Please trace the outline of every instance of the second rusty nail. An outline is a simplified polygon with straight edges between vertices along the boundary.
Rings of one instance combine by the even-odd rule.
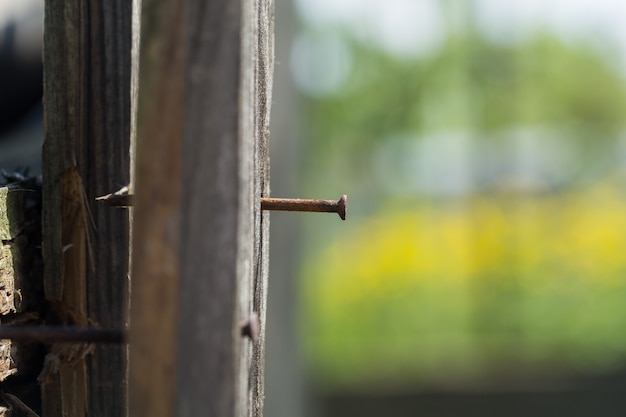
[[[261,209],[266,210],[296,211],[313,212],[330,212],[338,214],[342,220],[346,220],[347,210],[347,195],[344,195],[338,200],[296,199],[276,198],[261,198]]]
[[[259,327],[259,323],[258,316],[256,312],[252,312],[247,320],[241,323],[240,322],[241,335],[249,338],[255,343],[258,339],[260,330]]]

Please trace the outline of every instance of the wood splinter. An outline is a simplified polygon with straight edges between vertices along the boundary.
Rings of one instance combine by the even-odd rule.
[[[133,206],[134,195],[129,194],[129,186],[125,186],[118,190],[118,191],[102,196],[96,198],[96,202],[97,201],[107,206],[113,207],[124,208],[128,207]]]

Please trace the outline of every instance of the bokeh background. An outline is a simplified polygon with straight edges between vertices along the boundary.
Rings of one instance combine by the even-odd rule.
[[[468,415],[626,415],[626,24],[626,3],[606,0],[546,1],[450,0],[277,0],[277,61],[272,121],[272,195],[335,199],[348,193],[349,213],[345,224],[334,216],[272,213],[266,416],[408,415],[449,416]]]
[[[0,0],[0,168],[9,172],[17,170],[21,173],[36,175],[41,174],[41,146],[43,139],[43,114],[41,100],[43,89],[42,73],[43,13],[43,0]],[[0,185],[6,180],[0,173]]]

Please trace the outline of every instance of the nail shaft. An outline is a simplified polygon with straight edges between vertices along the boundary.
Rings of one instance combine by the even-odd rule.
[[[329,212],[336,213],[340,216],[342,220],[345,220],[347,212],[347,196],[343,195],[339,200],[326,200],[304,199],[263,198],[261,198],[261,209],[266,210],[294,211],[315,212]]]
[[[10,339],[14,341],[44,343],[59,343],[64,342],[79,343],[126,344],[126,333],[124,330],[112,329],[105,329],[59,326],[0,326],[0,339]]]

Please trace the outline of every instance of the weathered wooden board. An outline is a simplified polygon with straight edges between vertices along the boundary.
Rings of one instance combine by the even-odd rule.
[[[131,317],[130,372],[131,414],[156,416],[262,416],[263,397],[264,332],[267,280],[268,217],[260,211],[260,198],[269,191],[268,137],[273,61],[273,3],[269,1],[245,1],[215,0],[209,2],[168,0],[144,1],[140,97],[133,241],[133,269]],[[260,337],[254,342],[241,337],[241,325],[254,311],[260,319]]]
[[[44,103],[45,137],[43,151],[43,242],[45,296],[52,306],[52,319],[63,324],[89,325],[110,328],[124,328],[127,324],[128,296],[129,213],[95,204],[94,198],[118,189],[130,181],[130,144],[133,103],[131,51],[136,43],[137,34],[133,35],[133,12],[139,1],[117,0],[106,1],[96,0],[45,1],[44,44]],[[98,347],[74,358],[76,352],[67,352],[63,346],[53,346],[49,362],[61,361],[61,366],[50,369],[43,379],[44,415],[122,416],[127,413],[126,385],[127,373],[126,347]]]

